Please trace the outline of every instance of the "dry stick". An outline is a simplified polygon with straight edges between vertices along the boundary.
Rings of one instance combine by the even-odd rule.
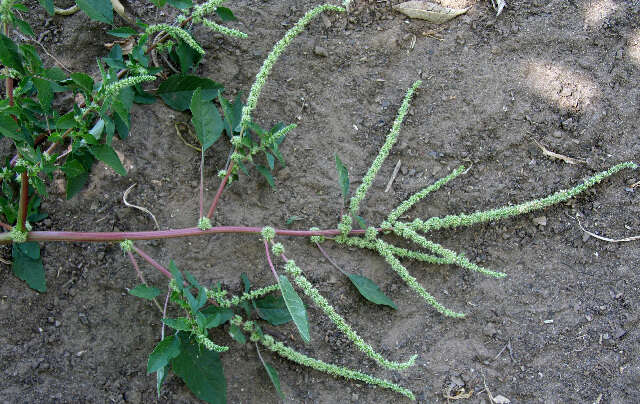
[[[348,276],[348,274],[330,258],[326,252],[321,246],[318,242],[315,243],[321,253],[329,262],[330,263],[343,274],[346,276]]]
[[[388,182],[386,187],[384,191],[385,193],[389,191],[392,185],[392,184],[396,177],[398,173],[401,166],[401,160],[398,160],[398,161],[392,173],[392,175],[389,181]]]
[[[160,227],[153,213],[146,208],[136,205],[129,203],[126,199],[129,193],[137,184],[135,183],[132,185],[124,192],[123,197],[123,201],[126,206],[140,210],[150,215],[152,218],[156,226],[156,229],[160,230]]]
[[[144,252],[137,247],[133,245],[132,249],[146,261],[165,275],[167,278],[172,279],[173,277],[171,273],[164,267],[158,263],[152,258]]]
[[[143,284],[147,286],[148,286],[148,284],[144,278],[144,277],[141,271],[135,258],[131,252],[132,251],[127,251],[127,253],[133,265],[138,277]],[[153,298],[153,301],[158,309],[162,312],[162,308],[159,304],[155,298]]]
[[[587,234],[595,238],[605,241],[613,243],[626,242],[638,240],[640,240],[640,235],[638,236],[634,236],[621,239],[613,239],[601,236],[598,235],[592,232],[588,231],[582,226],[578,216],[576,216],[576,220],[581,230]]]
[[[268,241],[265,238],[264,243],[267,260],[273,274],[277,282],[279,282],[279,278],[271,259],[270,254]]]

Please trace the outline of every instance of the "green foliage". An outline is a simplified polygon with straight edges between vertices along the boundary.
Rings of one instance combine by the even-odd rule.
[[[148,286],[143,284],[141,284],[132,289],[128,290],[128,293],[134,296],[142,298],[149,300],[152,300],[159,295],[160,295],[161,291],[157,288]]]
[[[363,276],[354,274],[346,274],[351,281],[363,297],[372,302],[379,305],[386,305],[397,310],[397,307],[392,300],[381,291],[378,285],[371,280]]]
[[[337,153],[335,155],[336,166],[338,174],[338,178],[341,188],[344,201],[344,205],[346,207],[349,196],[349,185],[350,187],[348,172],[347,168],[344,166]]]
[[[113,24],[113,8],[112,4],[110,0],[76,0],[76,3],[80,9],[86,13],[93,20],[109,24]]]
[[[201,89],[201,102],[210,101],[218,96],[219,93],[223,90],[223,86],[209,79],[191,75],[173,75],[161,83],[156,93],[170,107],[178,111],[184,111],[189,109],[194,91],[199,88]]]
[[[12,253],[13,263],[12,267],[14,275],[26,282],[29,287],[39,292],[46,292],[45,273],[40,252],[40,247],[37,243],[31,242],[13,243]]]
[[[302,301],[285,275],[279,275],[279,283],[283,298],[287,308],[304,342],[310,342],[310,336],[307,312],[303,302]]]
[[[195,129],[196,135],[202,146],[202,154],[216,142],[222,133],[223,129],[223,123],[218,111],[212,103],[203,99],[201,88],[197,88],[193,93],[190,105],[192,116],[192,122]]]

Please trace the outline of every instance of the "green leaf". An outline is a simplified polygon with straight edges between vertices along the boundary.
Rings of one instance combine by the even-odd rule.
[[[307,343],[310,342],[310,338],[308,318],[304,304],[285,275],[279,275],[279,284],[285,303],[292,318],[298,329],[303,341]]]
[[[211,404],[226,404],[226,382],[219,354],[214,351],[210,351],[201,347],[190,337],[180,333],[181,351],[177,357],[171,360],[172,369],[175,374],[182,379],[195,396],[204,401]]]
[[[157,396],[159,400],[161,393],[161,388],[167,375],[167,372],[168,368],[166,365],[165,367],[158,369],[156,373],[156,378]]]
[[[193,328],[191,328],[191,324],[188,318],[184,317],[174,318],[164,318],[162,319],[163,323],[170,327],[180,331],[189,331]]]
[[[51,17],[52,16],[54,15],[54,4],[53,0],[39,0],[39,1],[41,5]]]
[[[237,19],[229,8],[223,7],[219,6],[221,7],[217,7],[215,11],[222,21],[236,21]]]
[[[275,326],[281,325],[287,323],[292,320],[292,319],[284,299],[282,296],[268,295],[260,299],[255,299],[255,304],[259,317]]]
[[[350,187],[348,172],[347,168],[344,166],[337,153],[335,155],[336,166],[338,173],[339,181],[341,188],[344,200],[344,205],[346,206],[348,201],[349,193],[349,185]]]
[[[202,101],[209,101],[215,98],[222,91],[223,86],[209,79],[191,75],[173,75],[160,84],[156,94],[162,98],[167,105],[173,109],[180,111],[184,111],[188,109],[194,92],[197,88],[201,88],[201,93]]]
[[[234,315],[233,311],[227,308],[223,308],[218,306],[210,305],[204,309],[199,312],[203,313],[206,317],[207,321],[205,328],[214,328],[219,326],[225,323],[231,319]]]
[[[53,68],[49,68],[45,69],[44,75],[49,79],[55,81],[61,81],[67,79],[67,75],[60,68],[56,67],[51,67]]]
[[[112,4],[110,0],[76,0],[76,3],[80,9],[86,13],[91,19],[109,24],[113,24],[113,8]]]
[[[281,389],[279,378],[277,371],[268,363],[264,361],[262,361],[263,364],[271,381],[274,386],[279,397],[284,401],[285,397]]]
[[[149,300],[152,300],[159,295],[160,295],[161,291],[157,288],[148,286],[143,284],[141,284],[130,290],[129,289],[128,293],[134,296],[142,298]]]
[[[264,176],[271,187],[272,189],[276,189],[275,184],[271,171],[267,168],[261,165],[256,165],[256,169]]]
[[[88,75],[84,73],[71,73],[70,76],[71,80],[81,88],[88,95],[92,93],[94,85],[93,79]]]
[[[180,292],[181,290],[182,292],[184,285],[184,279],[181,273],[173,261],[170,261],[169,268],[170,271],[176,281],[176,285]]]
[[[87,182],[90,175],[86,172],[76,176],[72,176],[66,175],[66,199],[68,200],[72,198],[79,192],[80,192]]]
[[[265,153],[270,171],[271,170],[273,170],[275,165],[275,159],[271,153],[265,152]]]
[[[137,35],[137,30],[136,32],[133,28],[127,27],[120,27],[115,29],[107,31],[107,33],[113,36],[119,37],[122,38],[127,38],[133,35]]]
[[[46,292],[46,287],[45,274],[40,253],[40,246],[34,242],[28,242],[24,243],[14,243],[12,248],[13,266],[12,265],[13,272],[18,278],[26,282],[29,287],[40,292]]]
[[[166,4],[166,0],[151,0],[151,2],[159,8],[161,8]]]
[[[202,95],[201,89],[199,88],[193,92],[190,107],[192,114],[192,122],[195,129],[196,135],[202,146],[203,154],[220,136],[224,127],[222,120],[218,111],[214,104],[210,101],[204,101]]]
[[[185,270],[184,273],[185,278],[189,283],[191,285],[195,288],[197,289],[201,289],[201,286],[197,280],[189,271]]]
[[[52,103],[54,94],[52,89],[51,82],[45,79],[34,77],[32,79],[38,93],[38,99],[42,107],[45,111],[49,111]]]
[[[190,46],[185,43],[184,41],[180,40],[175,48],[175,55],[179,61],[181,73],[188,74],[193,67],[198,64],[202,57],[202,55],[196,51]]]
[[[351,281],[358,290],[363,297],[372,302],[379,305],[386,305],[393,308],[397,310],[397,307],[392,300],[381,291],[378,285],[371,280],[363,276],[358,275],[354,274],[347,274],[347,275]]]
[[[20,128],[14,119],[8,114],[2,113],[0,116],[0,134],[12,139],[20,141],[24,140],[20,133]]]
[[[148,358],[147,370],[147,374],[150,374],[164,368],[169,364],[170,360],[176,357],[180,354],[180,341],[176,336],[172,335],[173,336],[166,337],[158,343]]]
[[[227,136],[231,138],[234,132],[238,132],[237,128],[241,121],[243,104],[239,93],[236,99],[232,105],[228,100],[227,100],[220,94],[218,98],[220,104],[224,115],[225,129]]]
[[[170,5],[174,7],[182,10],[190,8],[193,4],[192,0],[166,0],[166,2]]]
[[[4,35],[0,33],[0,62],[4,65],[8,67],[12,68],[22,73],[25,72],[23,64],[23,59],[17,46],[11,39]]]
[[[286,225],[288,226],[292,224],[294,221],[298,221],[303,220],[303,218],[298,216],[294,216],[296,215],[289,217],[286,221]]]
[[[356,220],[360,228],[360,229],[365,230],[367,229],[367,224],[365,220],[365,219],[360,216],[356,215],[354,215],[354,217]]]
[[[232,338],[236,341],[241,344],[246,344],[246,337],[242,331],[239,327],[235,325],[231,325],[229,329],[229,333]]]
[[[27,22],[23,20],[18,18],[13,18],[13,22],[20,31],[25,35],[35,38],[35,35],[31,27]]]
[[[127,173],[119,158],[113,149],[113,148],[105,144],[92,146],[89,149],[94,156],[99,160],[110,166],[117,173],[125,177]]]

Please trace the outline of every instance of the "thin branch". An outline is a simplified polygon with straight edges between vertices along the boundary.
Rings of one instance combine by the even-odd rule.
[[[171,273],[164,267],[158,263],[152,258],[144,252],[137,247],[133,245],[132,249],[146,261],[165,275],[167,278],[172,279],[173,277]]]
[[[270,254],[268,241],[264,239],[264,244],[266,253],[266,257],[271,270],[277,282],[279,282],[279,278],[271,259]]]
[[[168,290],[164,305],[163,314],[162,318],[166,318],[166,314],[168,305],[169,298],[171,294],[171,289],[169,286]],[[164,322],[162,322],[161,335],[161,340],[164,340],[165,334],[165,326]]]
[[[581,230],[590,236],[591,236],[597,239],[612,243],[627,242],[633,241],[640,240],[640,235],[619,239],[613,239],[606,237],[600,236],[594,233],[587,230],[582,226],[578,216],[576,216],[576,220]]]
[[[226,174],[219,186],[213,201],[211,205],[207,214],[207,217],[210,219],[212,216],[218,203],[219,199],[231,173],[234,163],[233,159],[226,170]]]
[[[135,258],[131,252],[132,251],[127,251],[128,257],[129,257],[132,264],[133,265],[138,277],[143,284],[147,286],[149,286],[144,277],[141,271]],[[162,308],[159,304],[155,298],[153,298],[153,301],[158,309],[162,312],[163,312]]]
[[[343,274],[346,276],[348,276],[348,274],[338,265],[330,258],[326,252],[319,243],[315,243],[317,247],[321,253],[329,262],[330,263]]]

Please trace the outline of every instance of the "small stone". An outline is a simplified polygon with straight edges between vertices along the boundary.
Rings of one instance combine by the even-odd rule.
[[[546,226],[547,222],[547,220],[545,216],[541,216],[533,219],[533,222],[538,225],[541,226]]]
[[[332,24],[329,18],[324,14],[325,13],[321,14],[321,19],[323,24],[326,29],[330,28]]]
[[[329,55],[327,49],[321,46],[315,46],[313,51],[317,56],[328,57]]]
[[[557,138],[561,138],[563,136],[563,132],[560,130],[555,130],[552,134],[553,137]]]

